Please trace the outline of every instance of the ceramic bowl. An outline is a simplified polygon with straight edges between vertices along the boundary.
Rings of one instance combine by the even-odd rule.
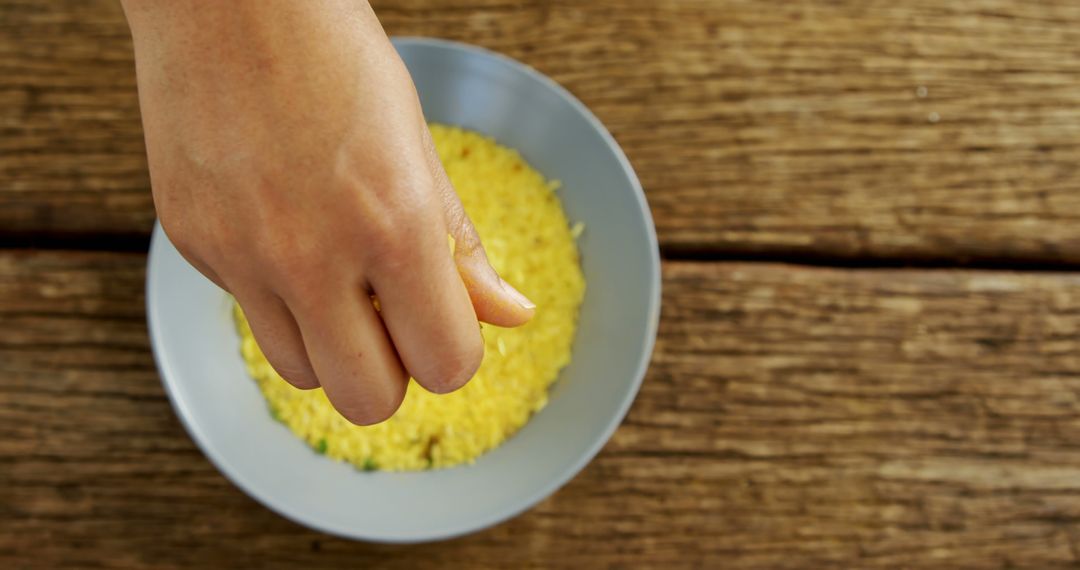
[[[339,536],[382,542],[416,542],[449,538],[482,529],[517,515],[556,491],[583,468],[611,436],[632,403],[646,371],[657,330],[660,299],[660,264],[654,226],[640,184],[616,141],[586,107],[551,79],[505,56],[463,44],[423,38],[395,38],[394,43],[413,76],[427,119],[479,131],[514,149],[548,178],[562,181],[561,197],[569,220],[583,221],[587,230],[579,240],[587,288],[573,349],[573,360],[554,385],[548,406],[506,443],[469,466],[415,473],[363,472],[317,454],[270,417],[261,394],[245,371],[225,294],[184,261],[158,226],[153,232],[147,278],[148,322],[160,375],[178,416],[207,457],[236,485],[269,508],[301,524]]]

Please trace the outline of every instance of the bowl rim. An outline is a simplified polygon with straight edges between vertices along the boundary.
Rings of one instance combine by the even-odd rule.
[[[586,106],[565,88],[552,79],[528,65],[510,57],[483,47],[456,41],[418,36],[393,36],[391,40],[395,47],[414,46],[435,47],[494,59],[544,84],[574,109],[599,135],[616,158],[631,187],[633,196],[642,213],[648,240],[652,296],[648,301],[645,337],[635,369],[635,378],[619,404],[616,412],[588,449],[566,471],[535,490],[523,500],[510,507],[496,511],[471,524],[424,535],[399,536],[332,526],[302,513],[290,511],[272,496],[248,486],[238,469],[211,445],[200,427],[191,421],[188,406],[173,387],[169,371],[172,367],[160,331],[163,325],[156,308],[160,304],[154,294],[152,284],[156,282],[153,259],[156,244],[165,234],[159,222],[155,221],[148,253],[145,291],[148,331],[155,364],[167,396],[185,430],[207,459],[236,487],[265,507],[288,520],[314,530],[346,539],[380,543],[407,544],[448,540],[481,531],[516,517],[550,496],[578,475],[608,442],[625,417],[637,395],[648,369],[658,332],[661,300],[662,268],[655,225],[641,184],[627,157],[609,131]]]

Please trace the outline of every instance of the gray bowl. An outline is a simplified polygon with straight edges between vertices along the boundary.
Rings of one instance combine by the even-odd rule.
[[[448,538],[485,528],[514,516],[542,500],[577,474],[607,441],[631,405],[645,373],[656,334],[660,299],[660,264],[654,227],[640,184],[620,148],[598,120],[568,92],[535,70],[498,54],[467,45],[431,39],[401,38],[393,40],[415,80],[427,119],[480,131],[517,150],[546,177],[563,181],[561,197],[569,219],[587,225],[580,242],[587,287],[571,362],[553,389],[549,404],[510,440],[471,466],[417,473],[365,473],[318,455],[270,417],[261,395],[244,370],[226,296],[183,260],[158,226],[153,233],[147,280],[147,309],[153,349],[165,388],[187,430],[213,463],[240,488],[270,508],[299,523],[342,537],[389,542],[415,542]]]

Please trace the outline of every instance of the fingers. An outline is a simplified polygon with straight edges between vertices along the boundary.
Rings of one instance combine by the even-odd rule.
[[[489,262],[478,234],[468,217],[441,164],[429,132],[425,129],[425,143],[426,157],[442,201],[445,221],[449,232],[455,241],[454,260],[463,283],[467,290],[478,319],[497,326],[512,327],[519,326],[531,320],[535,310],[535,304],[500,277]]]
[[[406,369],[421,386],[435,393],[446,393],[460,388],[475,374],[483,358],[483,341],[470,298],[454,264],[445,240],[445,232],[433,231],[417,237],[418,242],[408,250],[409,259],[396,259],[377,268],[371,283],[380,302],[381,314],[399,355]]]
[[[272,367],[287,381],[294,386],[301,389],[311,389],[319,386],[319,382],[309,361],[297,323],[283,301],[276,295],[267,291],[245,292],[237,296],[237,300],[244,312],[256,341]]]
[[[343,283],[339,285],[328,285],[318,292],[311,291],[301,297],[287,299],[296,316],[313,369],[332,404],[348,420],[359,425],[369,425],[388,419],[399,407],[405,395],[408,378],[379,316],[376,312],[367,293],[357,284]]]

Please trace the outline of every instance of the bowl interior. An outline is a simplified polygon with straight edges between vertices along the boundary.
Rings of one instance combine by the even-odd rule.
[[[298,522],[336,535],[377,541],[408,542],[446,538],[483,528],[517,514],[547,496],[581,469],[610,436],[631,403],[647,365],[657,325],[659,305],[659,262],[652,222],[637,180],[615,142],[585,108],[550,80],[514,61],[479,49],[444,41],[406,38],[394,40],[415,81],[428,119],[480,131],[515,149],[547,177],[563,181],[560,197],[571,221],[583,221],[587,228],[580,241],[587,287],[571,364],[564,370],[547,407],[504,445],[479,459],[473,466],[421,473],[365,473],[315,454],[268,414],[263,399],[243,367],[225,295],[184,261],[157,226],[154,230],[148,274],[147,304],[154,349],[165,385],[184,424],[208,457],[236,484],[269,507]]]

